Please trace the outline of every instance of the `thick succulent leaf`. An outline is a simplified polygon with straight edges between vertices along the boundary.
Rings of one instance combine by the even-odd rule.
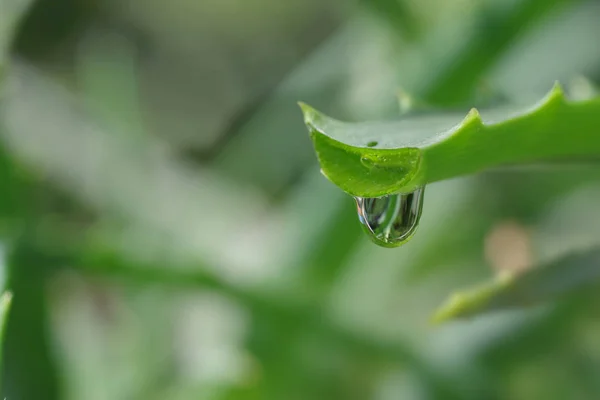
[[[520,275],[501,275],[491,282],[477,287],[454,294],[434,315],[434,321],[439,322],[451,319],[476,315],[489,311],[516,308],[539,304],[559,297],[568,293],[592,287],[596,287],[600,281],[600,247],[587,252],[574,254],[564,257],[549,264],[532,269]]]
[[[343,190],[351,195],[365,197],[376,197],[400,192],[408,193],[425,184],[504,165],[600,156],[600,97],[581,101],[570,101],[566,99],[560,86],[556,85],[540,103],[529,110],[520,112],[506,109],[498,109],[479,112],[473,108],[465,117],[449,114],[435,114],[384,122],[347,123],[335,120],[302,103],[301,108],[324,175]]]

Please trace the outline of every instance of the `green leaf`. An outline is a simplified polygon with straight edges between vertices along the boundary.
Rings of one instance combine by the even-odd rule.
[[[464,117],[454,114],[436,114],[383,122],[346,123],[335,120],[302,103],[300,105],[324,175],[343,190],[353,196],[376,197],[396,193],[408,193],[428,183],[479,172],[486,169],[504,165],[600,156],[600,97],[581,101],[570,101],[566,99],[560,86],[556,84],[543,101],[528,111],[516,112],[505,109],[489,110],[481,114],[474,108]]]
[[[0,143],[0,194],[0,236],[4,237],[7,232],[11,232],[27,212],[30,205],[29,197],[25,193],[30,182],[29,173],[19,165],[11,151],[4,143]],[[0,108],[4,107],[3,86],[12,42],[19,24],[27,11],[33,0],[0,0],[0,97],[1,103]],[[0,115],[0,136],[4,133],[5,121]]]
[[[16,27],[22,16],[25,13],[32,1],[30,0],[0,0],[0,84],[2,83],[3,73],[7,56]],[[0,370],[2,366],[2,345],[4,338],[5,325],[11,304],[12,300],[12,293],[9,291],[5,291],[4,284],[2,284],[2,288],[3,292],[0,296]],[[6,164],[6,158],[3,149],[0,148],[0,175],[3,183],[0,187],[7,189],[6,181],[11,181],[4,172],[9,169]],[[0,200],[0,209],[4,211],[5,202]],[[11,197],[5,189],[3,197]]]
[[[36,226],[29,229],[12,245],[7,258],[8,274],[8,286],[14,295],[6,325],[2,344],[3,384],[0,398],[39,399],[56,400],[62,398],[61,393],[62,386],[53,347],[50,323],[50,308],[46,298],[48,285],[57,269],[64,262],[60,255],[52,254],[41,243],[35,232]]]
[[[421,22],[411,6],[408,2],[393,0],[367,0],[362,2],[363,5],[377,14],[385,22],[401,36],[413,40],[422,36],[423,26],[420,25]]]
[[[32,0],[0,0],[0,80],[2,77],[2,71],[4,67],[4,63],[11,44],[14,33],[18,23],[32,2]]]
[[[541,266],[530,270],[520,275],[508,274],[500,275],[493,281],[474,288],[453,294],[450,298],[435,314],[433,318],[433,322],[441,322],[451,319],[476,315],[488,311],[510,309],[533,305],[554,299],[563,295],[597,285],[600,279],[600,247],[587,252],[568,255],[545,266]]]
[[[5,324],[10,307],[12,299],[12,293],[6,290],[0,297],[0,342],[3,338],[4,334],[4,330]],[[1,362],[2,358],[1,349],[0,345],[0,369],[1,367]]]
[[[12,292],[8,291],[4,291],[4,293],[0,297],[0,372],[2,369],[2,362],[3,358],[2,349],[3,348],[2,344],[4,341],[4,337],[5,327],[12,301]],[[0,379],[0,390],[2,382]]]
[[[481,78],[497,63],[500,56],[506,52],[510,47],[515,45],[515,41],[542,20],[560,8],[569,4],[568,0],[522,0],[507,2],[484,2],[481,8],[477,12],[478,16],[469,36],[465,39],[462,47],[463,51],[459,54],[450,53],[439,62],[433,70],[436,71],[426,83],[424,88],[419,91],[420,96],[429,102],[441,106],[461,104],[464,99],[472,95],[479,83],[477,77]]]

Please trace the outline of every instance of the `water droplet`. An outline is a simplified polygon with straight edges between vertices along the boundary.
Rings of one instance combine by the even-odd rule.
[[[361,163],[366,167],[370,169],[374,167],[375,163],[372,159],[366,156],[363,156],[361,159]]]
[[[376,244],[386,247],[396,247],[402,245],[412,237],[415,232],[418,225],[421,214],[424,194],[424,186],[412,192],[405,194],[396,194],[382,197],[372,198],[367,198],[355,197],[359,219],[365,231]]]

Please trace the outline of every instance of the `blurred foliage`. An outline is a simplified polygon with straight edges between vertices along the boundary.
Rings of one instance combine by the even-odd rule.
[[[0,103],[0,262],[13,296],[2,353],[2,389],[7,399],[412,399],[595,399],[599,397],[600,352],[597,290],[571,291],[538,307],[505,311],[439,326],[429,324],[431,312],[453,290],[506,271],[528,271],[531,266],[564,259],[561,271],[580,264],[589,272],[598,267],[597,258],[569,258],[565,254],[599,245],[599,171],[594,163],[504,169],[429,185],[419,235],[399,250],[379,249],[363,237],[349,198],[320,176],[296,101],[303,100],[328,114],[352,121],[397,115],[397,92],[401,89],[433,105],[467,110],[500,100],[526,105],[556,80],[600,76],[598,47],[600,7],[596,1],[487,0],[350,2],[341,0],[286,2],[275,0],[233,1],[37,0],[19,24],[15,23],[23,2],[0,0],[0,49],[8,49]]]
[[[558,296],[570,291],[582,291],[590,288],[596,290],[598,267],[598,250],[594,250],[568,256],[555,261],[550,265],[530,269],[519,276],[509,273],[498,276],[494,282],[463,293],[458,293],[453,296],[446,306],[442,307],[435,316],[436,320],[440,322],[456,316],[467,316],[489,310],[523,307],[550,301]]]

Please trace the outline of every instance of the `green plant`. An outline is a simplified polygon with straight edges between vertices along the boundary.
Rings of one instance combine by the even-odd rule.
[[[600,155],[600,137],[597,133],[600,125],[600,97],[576,101],[567,100],[561,87],[557,83],[544,100],[529,111],[521,112],[501,110],[491,110],[482,117],[477,109],[472,109],[460,123],[455,115],[431,114],[415,118],[406,117],[396,122],[343,123],[326,116],[304,103],[299,103],[324,176],[348,194],[359,197],[378,197],[411,192],[430,183],[503,166],[568,161],[576,163],[596,158]],[[533,270],[519,277],[512,274],[500,275],[496,281],[468,292],[455,294],[433,319],[439,321],[454,317],[465,316],[491,309],[513,307],[539,302],[588,285],[597,277],[597,251],[593,250],[588,254],[579,255],[576,262],[569,258]],[[412,234],[395,245],[404,243],[413,235]]]
[[[304,103],[300,105],[323,175],[345,192],[358,198],[374,198],[412,192],[430,183],[500,167],[536,163],[585,162],[600,156],[600,96],[581,100],[568,100],[558,82],[546,97],[531,109],[520,112],[510,108],[490,109],[482,115],[474,107],[461,122],[458,115],[441,111],[425,113],[415,118],[405,114],[400,120],[347,123],[330,118]],[[546,300],[588,285],[597,278],[597,249],[529,271],[523,275],[508,273],[500,276],[493,282],[472,290],[455,294],[434,316],[435,321],[470,315],[491,309],[516,307]],[[375,238],[375,242],[386,247],[393,247],[406,243],[414,233],[414,225],[397,242],[380,240],[370,227],[365,231]],[[418,224],[418,214],[413,224]]]
[[[165,8],[161,2],[120,2],[38,1],[21,25],[17,23],[26,2],[0,0],[0,38],[4,85],[0,102],[0,240],[12,302],[3,340],[3,394],[9,399],[291,399],[527,399],[598,398],[595,315],[598,251],[586,251],[583,245],[597,246],[594,207],[598,170],[593,163],[580,166],[560,163],[598,154],[594,96],[565,98],[557,86],[536,109],[495,110],[496,104],[529,104],[530,95],[579,73],[596,79],[600,66],[596,42],[598,8],[594,3],[539,0],[502,1],[372,0],[361,2],[350,13],[337,1],[282,2],[275,0],[212,2],[178,1]],[[352,199],[322,178],[295,103],[299,98],[344,120],[384,120],[398,113],[393,91],[400,86],[428,108],[409,110],[410,99],[401,98],[404,115],[387,130],[373,130],[379,123],[345,124],[304,107],[318,131],[314,133],[324,174],[357,197],[428,188],[419,233],[399,251],[382,250],[366,241],[357,224]],[[486,278],[492,269],[500,272],[490,282],[458,294],[434,316],[437,322],[497,310],[514,310],[439,327],[431,324],[428,317],[448,292]],[[394,130],[412,120],[432,136],[430,145],[408,146]],[[411,203],[414,218],[422,196],[395,196],[387,207]],[[551,169],[516,169],[503,166],[550,160]],[[365,148],[363,136],[351,138],[362,126],[379,144]],[[410,218],[398,227],[403,242],[411,235]],[[533,147],[524,141],[540,142],[549,131],[556,140]],[[581,124],[584,129],[563,137],[560,132]],[[497,258],[515,251],[517,260]],[[441,128],[430,125],[440,115]]]
[[[308,129],[324,175],[331,181],[350,195],[364,197],[377,197],[397,193],[408,193],[429,183],[502,166],[567,160],[588,159],[600,156],[600,138],[596,134],[600,121],[600,97],[583,101],[570,101],[565,99],[562,89],[557,84],[541,103],[529,111],[521,112],[498,110],[490,110],[481,115],[477,109],[472,109],[462,121],[456,116],[443,113],[426,115],[418,118],[404,118],[397,122],[342,123],[325,116],[307,105],[301,104]]]

